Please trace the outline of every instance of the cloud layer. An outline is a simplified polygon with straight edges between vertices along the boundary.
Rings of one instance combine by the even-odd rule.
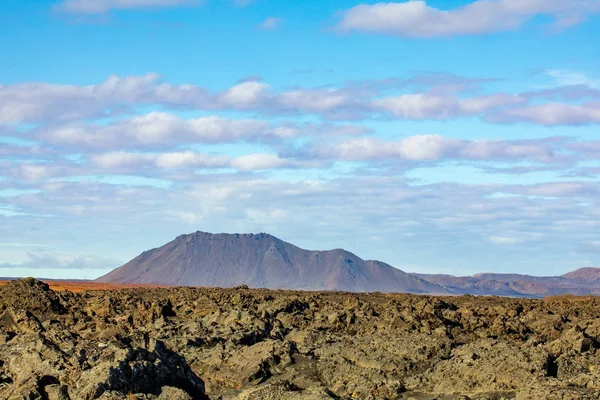
[[[345,11],[338,26],[341,30],[379,33],[410,37],[422,37],[429,38],[442,36],[475,35],[515,30],[520,28],[536,16],[550,16],[554,28],[563,29],[583,22],[589,15],[600,11],[600,0],[476,0],[464,6],[449,10],[443,10],[428,6],[425,0],[413,0],[411,1],[368,4],[362,4]]]
[[[600,91],[590,86],[582,85],[558,86],[548,89],[518,93],[494,92],[482,93],[478,80],[458,79],[452,76],[418,76],[404,80],[349,82],[326,87],[304,88],[292,88],[278,91],[267,83],[257,80],[245,80],[216,92],[191,84],[174,85],[163,81],[157,73],[141,76],[111,76],[101,83],[85,86],[30,83],[0,86],[0,126],[7,125],[50,123],[62,124],[89,119],[116,118],[130,113],[138,107],[145,106],[216,112],[237,112],[256,113],[267,116],[315,116],[325,120],[352,121],[363,119],[442,120],[465,117],[481,118],[494,123],[523,123],[545,125],[579,125],[600,123]],[[142,118],[154,118],[154,121],[144,121],[141,117],[130,122],[151,125],[137,127],[147,131],[154,122],[159,126],[181,123],[159,112]],[[209,119],[197,119],[197,125],[210,125]],[[70,135],[86,135],[81,132],[69,132]],[[183,131],[195,130],[188,124]]]
[[[160,245],[183,232],[196,230],[241,232],[268,231],[307,248],[336,247],[346,247],[367,258],[378,258],[408,270],[424,270],[446,259],[445,268],[481,272],[480,257],[469,257],[469,249],[480,248],[497,259],[515,263],[531,254],[553,254],[556,259],[536,258],[531,268],[549,262],[570,269],[595,262],[599,253],[594,251],[600,217],[600,187],[595,179],[600,169],[599,139],[575,133],[599,125],[600,93],[592,80],[563,73],[550,75],[556,82],[554,86],[527,88],[521,91],[495,90],[498,80],[429,73],[406,78],[349,81],[319,86],[275,86],[256,78],[245,78],[227,87],[211,89],[195,84],[173,84],[156,74],[136,76],[110,76],[99,84],[67,85],[34,82],[0,86],[0,234],[14,242],[52,242],[47,252],[30,251],[25,263],[8,262],[0,266],[6,270],[35,269],[45,265],[60,271],[85,270],[90,274],[113,266],[101,258],[77,254],[108,254],[124,261],[154,245]],[[511,133],[513,140],[470,130],[470,124],[478,128],[486,124]],[[518,138],[511,123],[537,132],[534,138]],[[398,246],[382,246],[393,236]],[[456,168],[467,168],[472,172],[453,174]],[[454,130],[452,121],[469,122]]]

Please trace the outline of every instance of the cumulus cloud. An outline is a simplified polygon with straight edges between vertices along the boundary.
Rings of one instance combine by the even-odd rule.
[[[270,114],[314,114],[337,119],[354,119],[367,116],[374,111],[370,101],[377,95],[392,88],[402,89],[408,86],[431,87],[431,93],[404,97],[385,99],[378,103],[384,108],[402,107],[398,103],[414,101],[422,103],[421,107],[435,107],[439,105],[451,110],[465,108],[464,112],[476,113],[478,109],[486,109],[519,102],[518,96],[499,94],[478,97],[462,102],[448,95],[453,90],[463,90],[474,83],[469,80],[448,76],[417,77],[396,82],[352,82],[336,87],[294,88],[277,92],[268,84],[255,79],[245,80],[218,92],[211,92],[200,86],[187,84],[178,85],[162,82],[158,74],[148,74],[144,76],[111,76],[103,82],[85,86],[30,83],[11,85],[0,85],[0,124],[66,122],[92,118],[112,117],[132,111],[133,107],[149,105],[213,111],[252,111]]]
[[[24,83],[12,85],[0,85],[0,124],[17,123],[32,123],[54,121],[78,120],[93,117],[103,117],[119,111],[118,107],[123,104],[143,103],[148,97],[159,78],[158,74],[148,74],[143,76],[129,76],[121,77],[112,75],[102,83],[87,86],[65,85],[42,83]]]
[[[551,17],[555,28],[566,28],[580,23],[586,19],[589,15],[600,11],[600,1],[596,0],[479,0],[473,1],[464,6],[449,10],[441,10],[427,5],[426,1],[420,0],[369,4],[362,4],[345,11],[338,26],[342,31],[357,31],[387,34],[409,37],[430,37],[485,34],[518,29],[535,17],[541,15]]]
[[[294,137],[300,130],[292,126],[273,126],[267,121],[243,119],[228,119],[217,116],[200,117],[186,120],[172,114],[163,112],[152,112],[146,114],[104,125],[76,124],[59,125],[40,129],[36,132],[37,138],[51,144],[57,144],[97,148],[138,146],[142,147],[163,146],[167,144],[188,143],[216,143],[233,142],[241,140],[263,140],[285,137]]]
[[[32,137],[46,144],[89,150],[116,148],[122,149],[127,148],[163,148],[168,145],[175,145],[200,143],[209,144],[243,142],[260,142],[271,143],[301,137],[351,136],[370,132],[367,128],[359,125],[279,122],[275,124],[266,120],[252,119],[230,119],[214,115],[204,117],[187,119],[165,112],[153,112],[100,125],[81,123],[73,123],[57,124],[41,127],[28,133]]]
[[[488,110],[510,105],[519,104],[526,101],[523,97],[504,94],[497,94],[484,96],[480,96],[462,100],[456,97],[426,93],[420,94],[406,94],[401,96],[382,99],[373,101],[373,105],[374,109],[390,113],[397,118],[408,119],[445,119],[468,115],[476,115]]]
[[[534,91],[529,91],[522,94],[523,97],[529,99],[534,99],[539,98],[547,100],[564,100],[571,101],[594,100],[600,100],[600,90],[594,88],[590,86],[582,84],[578,84],[576,85],[560,86],[536,90]]]
[[[254,106],[254,107],[267,99],[267,91],[270,87],[269,85],[262,82],[254,81],[249,81],[237,84],[220,95],[219,100],[223,105],[232,107],[242,109]]]
[[[203,154],[190,151],[170,152],[157,154],[139,153],[134,153],[121,151],[119,152],[114,152],[98,154],[91,157],[93,164],[101,168],[108,169],[131,168],[138,168],[144,166],[151,166],[159,168],[187,168],[191,167],[200,168],[216,168],[229,166],[229,157],[225,156],[216,156]]]
[[[163,8],[199,4],[200,0],[63,0],[54,6],[56,11],[77,14],[104,14],[112,10],[129,10],[147,8]]]
[[[543,72],[550,77],[554,78],[559,86],[585,86],[593,88],[600,88],[600,79],[595,79],[581,72],[557,69],[550,69]]]
[[[187,84],[175,85],[160,81],[160,76],[156,74],[148,74],[144,76],[120,76],[112,75],[102,83],[85,86],[49,84],[45,83],[25,83],[13,85],[0,85],[0,124],[35,123],[57,121],[69,121],[118,115],[130,111],[131,107],[143,105],[163,105],[169,107],[183,107],[191,109],[212,110],[249,110],[273,113],[306,112],[331,112],[346,106],[350,99],[348,95],[340,97],[341,90],[336,91],[316,89],[294,89],[288,92],[277,93],[266,83],[254,80],[240,82],[220,92],[212,93],[199,86]]]
[[[127,173],[134,172],[139,174],[143,172],[143,168],[154,169],[156,177],[161,175],[156,171],[162,169],[226,168],[230,168],[242,171],[250,171],[289,168],[311,168],[322,166],[322,163],[308,160],[298,160],[283,158],[275,154],[254,153],[232,158],[228,156],[223,156],[204,154],[191,151],[186,151],[159,153],[146,153],[119,151],[97,154],[90,157],[91,164],[99,169],[89,169],[87,173]]]
[[[527,160],[539,162],[549,162],[562,159],[560,149],[553,140],[517,140],[513,141],[493,140],[469,140],[449,138],[439,135],[416,135],[395,141],[385,141],[370,137],[345,140],[335,145],[327,147],[320,146],[305,150],[309,156],[345,160],[390,160],[395,159],[411,161],[433,161],[453,159],[479,161],[519,160]]]
[[[588,86],[566,86],[514,94],[504,93],[472,94],[483,81],[443,75],[423,75],[408,79],[354,82],[349,82],[336,86],[308,88],[294,88],[278,91],[270,85],[255,78],[242,81],[228,88],[214,92],[199,86],[189,84],[175,85],[163,82],[158,74],[148,74],[144,76],[111,76],[103,82],[86,86],[27,83],[12,85],[0,85],[0,126],[18,125],[23,123],[53,125],[74,124],[73,128],[54,133],[59,140],[91,140],[90,135],[81,129],[81,120],[108,118],[114,119],[134,112],[143,106],[210,111],[234,111],[253,112],[269,116],[314,115],[330,120],[353,120],[386,117],[398,119],[441,120],[465,116],[485,117],[492,122],[522,122],[551,125],[596,123],[598,107],[599,91]],[[156,136],[169,124],[173,126],[180,123],[162,111],[134,118],[131,123],[157,123]],[[151,126],[137,127],[146,133],[147,140],[152,140]],[[390,92],[403,92],[409,88],[422,90],[409,93],[390,95]],[[549,103],[530,104],[536,99],[553,100]],[[565,99],[569,103],[561,103],[556,101]],[[587,103],[573,104],[588,99]],[[200,119],[204,124],[208,119]],[[183,131],[191,131],[188,126]]]
[[[286,165],[287,161],[280,158],[276,155],[272,154],[251,154],[244,156],[238,157],[232,160],[231,164],[233,167],[243,171],[270,169],[279,168]]]
[[[514,123],[518,122],[529,123],[533,123],[550,126],[561,125],[575,125],[600,124],[600,103],[588,103],[580,105],[576,105],[560,103],[547,103],[543,104],[530,105],[500,110],[489,114],[486,118],[489,122],[504,123]]]

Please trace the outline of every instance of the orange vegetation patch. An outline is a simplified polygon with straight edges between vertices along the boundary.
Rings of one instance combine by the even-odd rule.
[[[148,288],[167,287],[167,286],[139,284],[125,284],[103,283],[91,281],[63,280],[41,280],[49,285],[52,290],[59,291],[63,291],[67,290],[73,292],[77,292],[93,290],[115,290],[137,288]],[[8,280],[0,280],[0,286],[10,281]]]

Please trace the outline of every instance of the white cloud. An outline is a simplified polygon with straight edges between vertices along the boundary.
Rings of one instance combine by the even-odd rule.
[[[166,112],[152,112],[100,125],[81,123],[54,124],[47,127],[41,127],[26,133],[31,137],[46,144],[88,151],[107,149],[164,149],[165,146],[197,143],[210,144],[243,142],[252,143],[274,143],[300,137],[356,136],[370,131],[361,125],[344,124],[300,123],[281,121],[274,123],[259,119],[230,119],[214,115],[204,117],[185,119]],[[31,150],[21,148],[18,153],[31,154]],[[44,146],[46,152],[53,148]]]
[[[264,83],[256,81],[248,81],[236,85],[232,87],[219,96],[220,102],[226,106],[229,106],[242,109],[255,106],[266,98],[266,92],[270,86]]]
[[[105,127],[82,126],[81,120],[107,117],[113,118],[134,112],[138,107],[145,106],[212,111],[249,111],[269,115],[314,115],[333,120],[354,120],[387,116],[398,119],[441,120],[466,116],[487,117],[490,122],[518,121],[548,125],[597,123],[599,105],[595,103],[571,104],[586,99],[600,99],[600,92],[587,86],[567,86],[517,94],[499,93],[473,95],[466,92],[468,85],[455,77],[423,77],[393,82],[350,82],[338,87],[296,88],[277,92],[269,84],[255,80],[248,80],[214,93],[195,85],[176,85],[161,83],[159,75],[150,74],[143,76],[112,76],[98,84],[83,86],[34,83],[0,86],[0,125],[28,123],[52,125],[49,129],[57,142],[78,142],[93,145],[102,144],[111,129],[128,131],[126,136],[139,138],[138,142],[159,143],[169,131],[175,129],[187,132],[196,131],[195,135],[205,141],[211,133],[184,123],[177,117],[162,111],[134,117],[127,123],[113,123]],[[389,91],[402,91],[408,85],[427,86],[429,91],[389,96]],[[534,98],[551,99],[566,99],[572,103],[553,103],[529,104]],[[213,116],[195,119],[199,125],[211,125],[211,119],[220,119]],[[213,126],[222,122],[212,121]]]
[[[270,169],[275,169],[290,165],[290,161],[279,158],[277,155],[271,154],[251,154],[249,155],[241,156],[234,159],[230,162],[232,167],[242,171],[246,171]]]
[[[110,168],[129,167],[138,165],[142,163],[151,162],[156,158],[150,154],[145,154],[133,153],[122,151],[118,152],[104,153],[92,156],[92,160],[94,164],[102,168]]]
[[[549,162],[562,160],[555,143],[551,140],[527,141],[477,140],[468,140],[449,138],[439,135],[416,135],[395,141],[385,141],[375,138],[365,138],[349,139],[335,145],[327,147],[320,146],[308,149],[308,155],[320,158],[330,158],[342,160],[386,160],[395,159],[413,161],[433,161],[447,159],[481,161],[516,160],[529,160],[539,162]]]
[[[593,88],[600,88],[600,79],[594,79],[585,74],[580,72],[564,70],[556,69],[545,70],[545,74],[555,79],[557,85],[562,86],[569,86],[584,85]]]
[[[273,17],[267,17],[259,26],[259,28],[263,30],[271,31],[276,30],[280,27],[283,22],[283,18]]]
[[[25,122],[29,123],[53,121],[75,120],[90,117],[101,117],[106,115],[108,109],[110,113],[118,104],[129,104],[141,102],[148,97],[149,93],[160,77],[155,74],[148,74],[144,76],[129,76],[121,77],[112,75],[102,83],[86,86],[64,85],[41,83],[25,83],[13,85],[0,85],[0,124],[17,123]]]
[[[200,0],[65,0],[55,5],[55,10],[62,12],[77,14],[103,14],[113,10],[128,10],[144,8],[163,8],[199,4]]]
[[[397,118],[406,119],[445,119],[454,118],[458,116],[476,115],[488,110],[509,105],[519,104],[526,101],[522,97],[505,94],[498,94],[478,97],[462,100],[454,96],[439,95],[426,93],[419,94],[407,94],[395,97],[386,98],[373,101],[373,105],[374,109],[390,113]]]
[[[550,126],[563,125],[577,125],[600,124],[600,103],[589,103],[580,105],[576,105],[559,103],[546,103],[505,109],[490,114],[485,118],[491,122],[502,123],[513,123],[517,122],[532,123]]]
[[[194,167],[213,168],[226,167],[229,163],[229,157],[223,156],[217,156],[202,154],[190,151],[170,152],[158,154],[144,153],[133,153],[122,151],[118,152],[114,152],[98,154],[91,157],[93,164],[99,167],[107,169],[130,168],[134,168],[144,166],[153,166],[157,168],[187,168]]]
[[[156,165],[161,168],[179,168],[192,165],[192,166],[213,167],[222,167],[226,165],[230,157],[222,156],[211,156],[197,153],[190,151],[182,151],[180,152],[175,152],[160,154],[156,160]]]
[[[158,175],[158,170],[165,169],[214,168],[232,168],[241,171],[252,171],[285,168],[309,168],[321,166],[322,163],[311,161],[300,161],[282,158],[275,154],[269,154],[255,153],[237,157],[233,159],[227,156],[223,156],[203,154],[191,151],[186,151],[159,153],[137,153],[120,151],[91,155],[91,163],[100,170],[91,168],[87,173],[106,173],[110,171],[114,173],[143,173],[143,168],[154,169],[154,173]]]
[[[175,115],[163,112],[153,112],[143,115],[105,125],[91,125],[75,124],[56,126],[45,129],[40,129],[37,134],[39,139],[52,144],[99,148],[120,147],[149,147],[158,146],[163,148],[165,144],[188,143],[215,143],[234,142],[242,140],[252,141],[273,139],[281,137],[291,137],[297,134],[299,130],[289,126],[273,126],[266,121],[245,119],[228,119],[217,116],[209,116],[185,120]]]
[[[279,102],[284,109],[299,110],[305,110],[315,112],[325,112],[339,107],[343,107],[351,103],[352,101],[349,95],[338,89],[316,89],[312,90],[294,90],[282,93],[279,98]]]
[[[473,1],[464,6],[446,11],[427,6],[426,1],[413,0],[411,1],[370,4],[362,4],[345,11],[338,26],[341,30],[371,32],[412,37],[429,37],[484,34],[518,29],[539,14],[551,17],[556,28],[565,28],[582,22],[588,15],[600,11],[600,0],[481,0]]]
[[[338,89],[296,89],[286,92],[275,93],[269,84],[254,80],[241,82],[219,92],[211,93],[204,88],[191,84],[176,85],[160,82],[160,76],[156,74],[148,74],[144,76],[127,76],[123,77],[112,75],[102,83],[84,86],[48,84],[44,83],[25,83],[13,85],[0,85],[0,124],[39,123],[73,121],[91,118],[113,117],[131,111],[135,106],[154,105],[203,110],[248,110],[271,113],[319,113],[332,112],[350,105],[356,105],[357,101],[351,99],[346,90]]]

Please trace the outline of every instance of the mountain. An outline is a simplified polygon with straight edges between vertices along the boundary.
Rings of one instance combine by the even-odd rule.
[[[340,249],[325,251],[311,251],[302,249],[268,234],[215,234],[198,232],[187,235],[182,235],[161,247],[144,252],[126,264],[97,279],[101,282],[119,283],[154,284],[182,286],[231,287],[243,284],[258,288],[313,290],[336,290],[358,292],[397,292],[445,294],[450,292],[442,286],[404,272],[382,262],[363,260],[350,252]]]
[[[492,295],[518,297],[541,297],[567,294],[580,295],[600,295],[600,268],[584,268],[559,276],[548,276],[544,277],[515,274],[482,273],[470,276],[435,275],[406,273],[380,261],[364,260],[346,250],[312,251],[302,249],[266,233],[254,234],[215,234],[198,232],[187,235],[182,235],[161,247],[144,252],[134,259],[97,280],[101,282],[125,284],[149,284],[177,286],[231,287],[242,285],[259,288],[309,290],[335,290],[357,292],[403,292],[414,293]]]
[[[491,295],[525,297],[542,297],[568,294],[577,295],[600,295],[600,269],[594,268],[583,268],[560,276],[535,276],[516,274],[481,273],[476,275],[463,277],[447,275],[414,274],[417,276],[430,282],[442,285],[451,292],[478,295]]]

